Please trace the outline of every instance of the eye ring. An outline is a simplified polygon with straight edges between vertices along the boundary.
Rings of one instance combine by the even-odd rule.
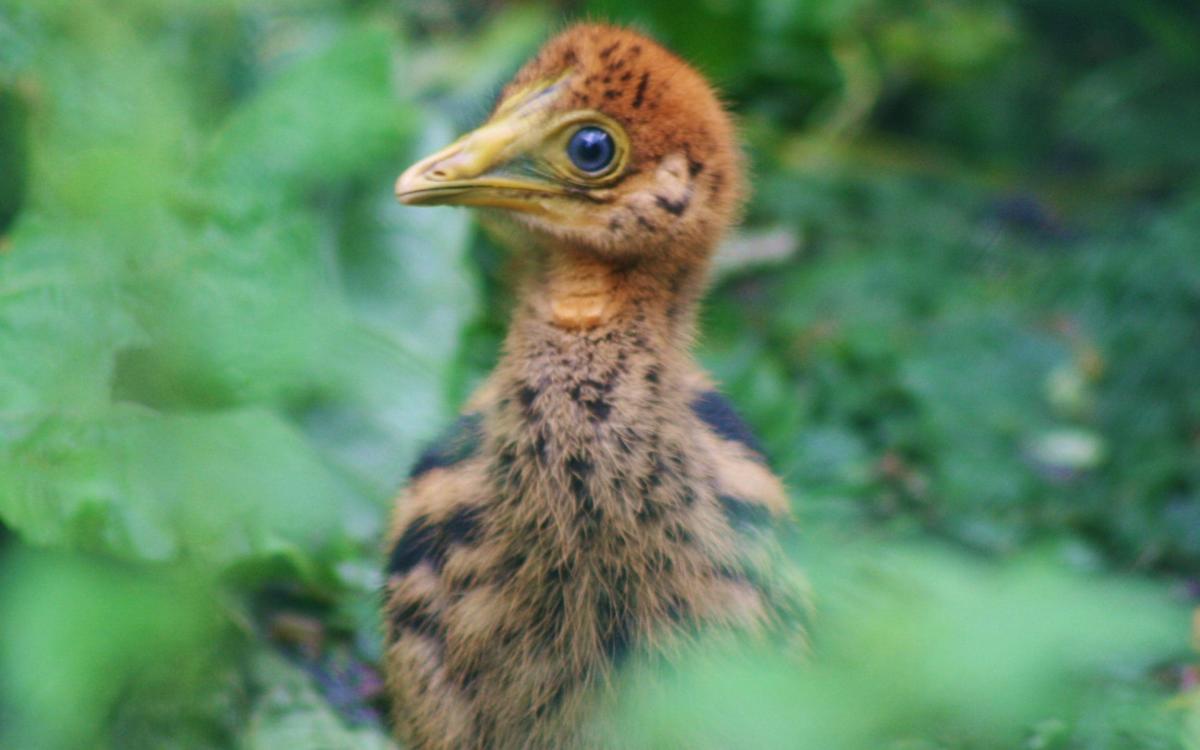
[[[612,165],[618,152],[614,137],[604,128],[594,125],[585,125],[574,132],[568,141],[566,147],[567,156],[575,167],[584,173],[593,176],[600,175]]]

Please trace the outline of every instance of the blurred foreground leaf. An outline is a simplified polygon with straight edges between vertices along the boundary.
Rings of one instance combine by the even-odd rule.
[[[197,720],[219,738],[221,718],[210,714],[211,707],[197,702],[207,691],[220,660],[215,648],[221,628],[214,592],[189,573],[179,569],[139,570],[89,558],[24,553],[0,557],[0,629],[6,636],[0,644],[0,690],[6,709],[0,740],[5,747],[53,750],[112,746],[104,738],[120,703],[143,690],[157,701],[173,703],[174,719]]]
[[[1129,682],[1149,666],[1187,652],[1187,612],[1152,587],[1130,581],[1110,581],[1067,574],[1038,563],[1001,567],[977,563],[956,554],[881,548],[847,556],[827,550],[818,557],[815,587],[820,596],[812,659],[804,663],[782,659],[774,652],[724,654],[718,648],[671,672],[665,683],[635,675],[630,681],[618,726],[627,747],[756,748],[1013,748],[1039,720],[1064,721],[1068,735],[1079,738],[1089,733],[1090,712],[1124,708],[1126,726],[1109,726],[1107,737],[1127,732],[1147,739],[1122,748],[1182,748],[1178,713],[1172,718],[1163,697]],[[1143,727],[1160,728],[1147,735]]]

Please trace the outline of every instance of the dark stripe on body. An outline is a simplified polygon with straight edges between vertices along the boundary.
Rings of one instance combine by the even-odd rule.
[[[416,602],[407,602],[392,612],[392,638],[398,637],[401,631],[410,631],[440,640],[445,627],[439,617],[429,611],[425,602]]]
[[[728,495],[720,495],[718,499],[723,513],[732,527],[739,532],[747,532],[764,528],[770,525],[772,520],[769,509],[759,504],[750,502]]]
[[[483,418],[478,412],[461,416],[424,451],[411,471],[409,479],[413,480],[434,469],[450,467],[470,458],[479,452],[483,438],[482,424]]]
[[[758,455],[763,456],[762,446],[746,424],[737,413],[728,400],[716,391],[707,391],[698,395],[691,403],[692,411],[712,430],[721,438],[740,443]]]
[[[632,614],[633,594],[628,576],[621,571],[611,571],[610,575],[606,576],[608,587],[600,591],[596,600],[596,625],[603,652],[611,662],[618,664],[624,660],[631,648],[635,627],[635,622]]]
[[[481,508],[464,506],[459,508],[445,520],[439,523],[431,522],[426,515],[419,516],[410,523],[392,549],[386,568],[388,575],[404,575],[422,562],[427,561],[435,571],[440,571],[453,544],[473,544],[479,541],[481,534],[480,522]]]

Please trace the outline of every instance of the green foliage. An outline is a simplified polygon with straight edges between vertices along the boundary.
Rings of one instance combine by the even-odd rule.
[[[0,623],[6,636],[0,656],[5,666],[0,691],[4,701],[6,721],[0,738],[10,747],[84,747],[106,732],[111,708],[126,693],[151,695],[154,689],[177,694],[194,694],[208,680],[210,639],[218,632],[218,618],[212,592],[179,571],[153,568],[132,569],[93,559],[23,553],[5,555],[3,572],[4,600],[0,607]]]
[[[809,664],[714,651],[631,688],[618,715],[619,746],[919,748],[1188,749],[1200,743],[1200,714],[1183,618],[1200,564],[1200,179],[1200,22],[1189,2],[781,0],[706,2],[600,0],[554,6],[320,0],[0,2],[0,633],[0,746],[51,748],[389,747],[381,716],[375,595],[387,507],[419,445],[440,428],[497,357],[508,304],[504,253],[473,231],[466,212],[396,207],[390,185],[400,168],[482,117],[490,95],[561,18],[587,15],[640,24],[716,78],[740,115],[756,188],[743,229],[722,252],[699,353],[764,439],[791,487],[806,531],[795,553],[812,573],[818,613]]]
[[[801,668],[768,651],[730,653],[719,648],[709,649],[661,682],[634,673],[621,714],[622,737],[634,747],[668,747],[680,739],[690,748],[759,747],[901,748],[905,747],[964,748],[1018,747],[1053,705],[1054,715],[1071,718],[1084,711],[1111,711],[1141,701],[1142,712],[1134,717],[1167,737],[1182,716],[1146,710],[1148,695],[1111,678],[1108,684],[1095,681],[1096,654],[1104,653],[1109,664],[1128,667],[1158,655],[1185,630],[1178,613],[1153,591],[1127,581],[1091,583],[1026,559],[1001,572],[938,550],[914,551],[877,546],[848,553],[822,549],[813,568],[818,590],[829,592],[819,619],[816,663]],[[1139,725],[1139,741],[1122,747],[1158,747]],[[1084,732],[1065,723],[1062,734],[1079,742]]]

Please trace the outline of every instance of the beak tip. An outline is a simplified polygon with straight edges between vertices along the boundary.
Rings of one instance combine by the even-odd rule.
[[[406,171],[397,178],[394,187],[394,194],[398,202],[407,205],[411,205],[414,191],[412,173],[411,169]]]
[[[405,172],[396,179],[396,184],[393,189],[396,195],[396,200],[400,200],[401,203],[404,203],[404,193],[408,193],[408,172]]]

